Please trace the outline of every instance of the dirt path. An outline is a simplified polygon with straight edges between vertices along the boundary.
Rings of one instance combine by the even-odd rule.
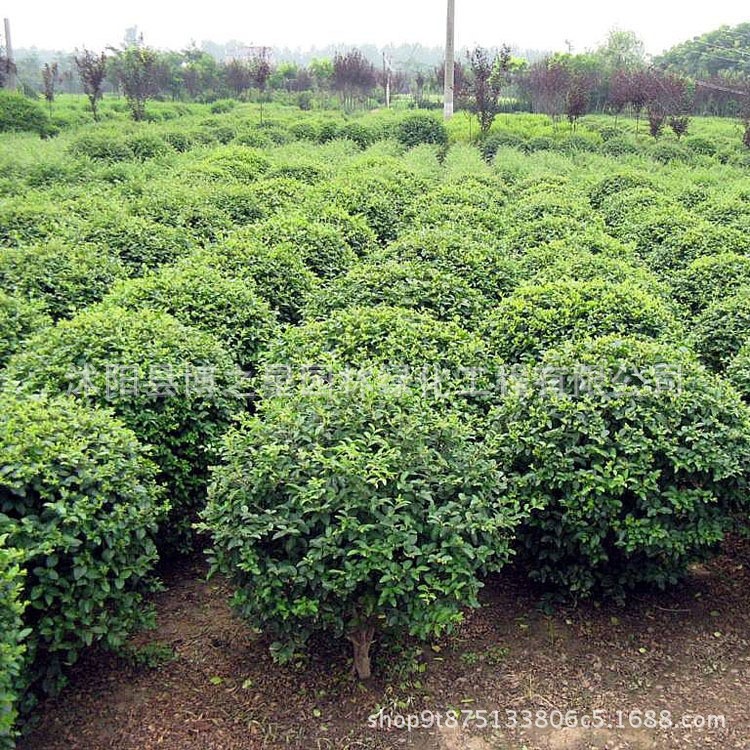
[[[458,633],[430,646],[381,644],[375,659],[379,676],[367,687],[355,682],[341,644],[320,641],[310,658],[280,669],[270,661],[266,644],[233,615],[228,606],[229,589],[224,582],[205,582],[203,565],[188,562],[164,575],[167,589],[155,598],[159,627],[135,640],[144,665],[109,654],[90,653],[72,670],[71,683],[61,697],[43,706],[37,728],[20,744],[20,750],[254,750],[258,748],[469,750],[678,750],[692,748],[750,748],[750,546],[736,544],[710,566],[696,570],[686,585],[668,595],[640,597],[626,609],[587,607],[542,614],[529,587],[509,574],[495,581],[485,590],[483,610],[471,613]],[[648,710],[679,723],[685,714],[724,717],[725,727],[636,728]],[[383,706],[389,717],[421,715],[421,729],[370,728],[367,718]],[[603,729],[551,728],[543,722],[559,724],[566,712],[571,722],[598,713],[616,726]],[[444,720],[446,710],[462,711],[459,728]],[[539,726],[526,727],[523,711],[544,712],[532,718]],[[440,712],[442,726],[425,727]],[[510,711],[516,711],[517,726],[511,727]],[[488,726],[480,729],[482,713],[484,709]]]

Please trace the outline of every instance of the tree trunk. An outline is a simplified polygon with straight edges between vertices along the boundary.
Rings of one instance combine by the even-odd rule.
[[[373,641],[375,629],[373,625],[362,626],[359,630],[354,631],[347,636],[353,647],[354,668],[360,680],[365,680],[371,678],[371,670],[370,649]]]

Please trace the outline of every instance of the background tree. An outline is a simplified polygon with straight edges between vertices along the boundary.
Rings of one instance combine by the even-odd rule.
[[[157,94],[158,53],[154,50],[144,46],[132,46],[117,52],[116,59],[116,76],[130,107],[133,119],[140,122],[145,118],[145,102]]]
[[[456,60],[454,64],[454,97],[457,107],[466,106],[466,103],[469,91],[469,75],[467,66],[463,65],[461,61]],[[444,83],[444,73],[445,65],[443,61],[442,65],[434,67],[432,84],[435,90],[442,91]]]
[[[472,76],[469,85],[469,108],[477,117],[479,121],[481,137],[485,137],[490,130],[495,118],[500,110],[500,96],[503,86],[507,83],[511,57],[511,51],[509,46],[503,45],[499,53],[493,56],[485,49],[479,46],[467,53],[468,63]]]
[[[307,68],[299,68],[292,84],[292,90],[298,92],[304,92],[312,90],[314,83],[311,75]]]
[[[107,58],[106,53],[96,54],[84,48],[82,54],[76,54],[74,59],[83,88],[88,100],[94,119],[98,121],[98,103],[103,97],[103,86],[107,72]]]
[[[51,113],[52,105],[54,101],[56,85],[59,79],[59,67],[57,62],[50,63],[45,63],[42,72],[43,87],[44,95]]]
[[[528,73],[524,78],[523,84],[531,101],[533,110],[549,115],[555,124],[566,109],[571,82],[571,72],[564,59],[548,57],[531,66]]]
[[[694,78],[708,78],[725,74],[734,74],[744,76],[750,75],[750,23],[745,22],[735,27],[724,26],[678,45],[654,60],[657,65]]]
[[[650,72],[644,69],[640,69],[633,72],[630,77],[630,93],[629,98],[630,104],[636,117],[636,135],[638,132],[641,113],[648,103],[652,87],[652,78]]]
[[[610,109],[615,115],[616,120],[625,107],[630,104],[632,80],[629,71],[622,69],[615,70],[610,78],[608,96],[607,102]]]
[[[574,129],[578,119],[588,112],[590,100],[590,90],[589,81],[582,75],[575,74],[571,77],[568,90],[565,113]]]
[[[599,58],[606,73],[610,75],[617,70],[631,70],[644,67],[646,63],[645,45],[633,31],[627,31],[613,28],[609,33],[606,42],[596,50],[596,54]]]
[[[327,58],[316,58],[309,63],[308,68],[310,74],[315,82],[318,89],[322,91],[326,91],[330,88],[333,77],[334,70],[332,61]]]
[[[693,93],[686,79],[678,75],[668,73],[663,78],[662,85],[667,102],[668,124],[678,139],[687,133],[690,120],[689,114],[692,110],[694,99]]]
[[[186,89],[192,99],[202,98],[210,101],[219,86],[219,69],[216,59],[193,45],[182,52],[182,74]]]
[[[296,63],[290,62],[282,62],[274,69],[269,79],[269,84],[272,89],[280,90],[284,90],[289,93],[294,90],[294,83],[297,78],[299,71],[299,67]]]
[[[333,71],[332,84],[335,91],[339,93],[345,105],[351,106],[356,102],[367,98],[378,81],[373,64],[368,61],[359,50],[351,50],[345,54],[337,53],[333,60]]]
[[[185,96],[187,91],[184,78],[185,68],[185,61],[182,53],[173,51],[159,53],[155,74],[155,87],[161,93],[168,94],[173,101],[182,100]]]
[[[646,106],[650,133],[656,139],[662,132],[665,124],[669,125],[678,138],[686,133],[689,125],[689,114],[692,103],[690,91],[685,80],[680,76],[653,69],[647,72],[643,80],[647,98]]]
[[[269,79],[272,73],[272,70],[269,58],[270,52],[269,48],[263,47],[258,50],[253,56],[250,62],[251,79],[254,86],[259,91],[260,117],[260,122],[263,123],[263,107],[265,95]]]
[[[250,89],[252,83],[251,72],[249,66],[245,61],[237,59],[231,59],[224,67],[224,74],[227,84],[239,99],[246,91]]]
[[[414,81],[415,85],[415,104],[417,107],[421,107],[424,99],[424,93],[426,82],[426,78],[421,71],[416,74]]]

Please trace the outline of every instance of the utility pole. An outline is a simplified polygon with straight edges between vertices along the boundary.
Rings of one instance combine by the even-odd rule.
[[[385,51],[383,51],[383,81],[386,107],[390,109],[391,89],[390,85],[391,83],[391,66],[390,59],[388,59]]]
[[[444,99],[444,117],[446,120],[451,118],[454,112],[454,107],[455,43],[455,0],[448,0],[447,13],[446,51],[445,64]]]
[[[4,18],[5,42],[5,49],[7,65],[5,88],[14,92],[17,86],[16,79],[16,69],[14,59],[11,39],[10,22],[8,18]]]

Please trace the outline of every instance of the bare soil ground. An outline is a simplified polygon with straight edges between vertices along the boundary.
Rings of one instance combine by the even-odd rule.
[[[470,613],[456,634],[429,645],[380,643],[374,656],[377,675],[366,687],[353,679],[346,644],[320,640],[311,650],[312,655],[284,668],[272,664],[265,641],[234,616],[228,605],[230,589],[224,580],[207,581],[201,561],[186,561],[164,573],[166,590],[155,596],[159,627],[134,639],[137,654],[151,654],[153,663],[145,665],[113,654],[90,652],[75,666],[65,693],[41,706],[36,727],[19,745],[21,750],[242,750],[295,748],[321,750],[412,748],[420,750],[679,750],[693,748],[750,749],[750,544],[734,542],[712,564],[695,569],[687,582],[674,592],[641,595],[624,607],[587,605],[544,614],[537,593],[511,573],[493,580],[484,591],[484,608]],[[383,706],[392,716],[452,710],[488,711],[488,727],[481,729],[479,717],[462,714],[459,727],[442,726],[410,730],[368,726],[368,717]],[[580,719],[602,708],[611,727],[602,729],[529,727],[524,711],[538,711],[559,726],[558,710]],[[694,725],[668,728],[637,728],[644,711],[669,711],[673,724],[680,723],[684,714],[724,717],[725,727],[696,729]],[[510,711],[517,711],[518,726],[512,727]]]

